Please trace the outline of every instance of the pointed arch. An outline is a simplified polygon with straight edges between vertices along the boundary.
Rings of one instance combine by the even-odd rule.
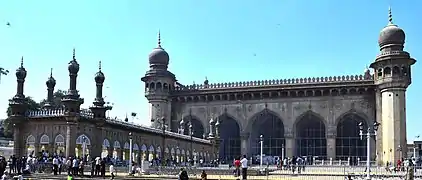
[[[114,141],[113,148],[116,149],[121,149],[121,145],[119,141],[115,140],[117,141]]]
[[[223,113],[223,114],[219,116],[216,120],[219,120],[220,125],[219,129],[220,137],[221,142],[220,143],[219,151],[220,159],[225,160],[227,163],[229,159],[233,159],[241,154],[241,148],[240,135],[241,129],[240,125],[236,119],[232,116],[227,113]]]
[[[34,136],[33,135],[29,135],[26,140],[26,144],[29,145],[35,145],[36,140]]]
[[[147,147],[144,143],[141,147],[141,151],[144,152],[148,151],[147,150]]]
[[[105,149],[110,147],[110,143],[108,139],[104,139],[103,142],[102,147],[103,145],[104,150]]]
[[[284,125],[284,121],[282,117],[277,113],[267,108],[264,109],[256,113],[248,119],[246,128],[245,128],[244,132],[252,132],[252,130],[254,123],[260,118],[258,117],[266,114],[269,114],[276,117],[280,120],[281,120]]]
[[[180,149],[178,147],[176,150],[176,155],[180,155]]]
[[[263,142],[264,146],[263,149],[263,153],[270,156],[278,156],[282,154],[282,150],[284,142],[284,124],[283,120],[277,113],[267,109],[267,108],[259,112],[254,115],[249,123],[251,128],[249,132],[250,132],[250,143],[249,147],[252,151],[249,153],[255,154],[259,154],[261,150],[260,139],[261,134],[264,137]]]
[[[185,155],[185,150],[183,148],[181,151],[182,156],[183,155]]]
[[[336,126],[337,127],[341,121],[347,119],[347,117],[351,115],[356,116],[361,119],[365,121],[364,123],[369,124],[370,124],[368,116],[364,113],[356,110],[357,109],[350,109],[350,110],[345,112],[336,118],[335,122]]]
[[[169,149],[170,148],[166,147],[164,152],[167,153],[169,153]]]
[[[175,153],[174,147],[173,149],[172,147],[170,151],[171,155],[174,155]]]
[[[366,130],[368,126],[368,120],[363,118],[363,116],[358,114],[354,111],[349,111],[348,113],[342,114],[338,120],[336,128],[336,157],[343,160],[347,160],[348,158],[357,159],[357,158],[366,159],[367,154],[366,150],[367,148],[366,141],[360,140],[359,129],[359,123],[362,122]]]
[[[57,135],[56,136],[54,142],[56,145],[63,146],[65,143],[65,139],[63,135],[59,134]]]
[[[148,150],[150,152],[154,152],[154,146],[152,145],[151,144]],[[145,145],[145,147],[146,147],[146,146]]]
[[[192,115],[187,115],[186,117],[185,115],[183,119],[187,122],[184,125],[184,135],[189,135],[189,126],[191,122],[192,124],[193,137],[202,138],[200,139],[204,138],[204,134],[206,125],[204,123],[201,119],[196,116]]]
[[[130,144],[127,142],[125,142],[124,145],[124,149],[128,150],[129,148],[130,150]]]
[[[50,139],[48,135],[45,134],[41,136],[40,140],[40,144],[45,144],[43,145],[48,144],[50,143]]]
[[[161,153],[161,147],[159,145],[156,150],[156,153]]]
[[[138,144],[136,143],[134,144],[133,145],[133,150],[135,151],[139,151],[140,150]]]
[[[83,134],[81,134],[76,140],[76,144],[81,145],[84,143],[85,140],[85,145],[91,145],[90,139],[87,135]]]
[[[294,131],[296,138],[296,155],[301,156],[318,156],[324,158],[327,156],[326,127],[326,123],[322,116],[312,111],[307,111],[300,115],[296,120],[294,124]]]

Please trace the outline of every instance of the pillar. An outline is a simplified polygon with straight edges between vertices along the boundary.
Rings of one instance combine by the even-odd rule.
[[[295,141],[294,137],[290,136],[286,137],[285,138],[285,157],[289,157],[290,158],[294,156],[295,152]]]
[[[123,149],[117,149],[117,155],[118,159],[123,160]]]
[[[66,141],[66,157],[75,156],[76,140],[76,123],[70,122],[67,123]]]
[[[240,135],[241,141],[241,154],[242,156],[245,155],[249,156],[249,143],[250,133],[246,132],[242,132]]]
[[[38,157],[38,155],[40,151],[40,147],[39,142],[36,141],[34,144],[34,156]]]
[[[14,142],[13,151],[14,155],[19,158],[24,156],[24,149],[27,148],[23,146],[23,135],[20,130],[21,126],[20,124],[15,124],[13,128],[14,128],[14,133],[13,138]]]
[[[327,141],[327,160],[333,159],[334,161],[336,158],[336,140],[335,136],[327,136],[326,143]]]
[[[113,153],[114,149],[113,147],[108,147],[107,149],[107,153],[109,157],[113,157]]]

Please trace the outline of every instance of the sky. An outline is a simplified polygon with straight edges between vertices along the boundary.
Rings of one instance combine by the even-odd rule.
[[[377,43],[379,32],[388,23],[388,6],[392,7],[394,23],[405,30],[407,36],[405,48],[416,59],[422,58],[422,26],[417,17],[422,17],[422,1],[414,0],[401,1],[397,0],[270,0],[179,0],[175,1],[171,0],[64,0],[60,1],[50,0],[37,1],[5,0],[0,2],[0,27],[0,66],[11,71],[10,75],[1,77],[0,93],[0,118],[5,118],[8,101],[16,92],[16,78],[13,73],[20,63],[21,56],[24,56],[24,65],[28,72],[25,84],[25,95],[30,96],[39,101],[47,96],[45,83],[53,67],[53,74],[57,82],[56,89],[68,90],[69,81],[67,64],[72,58],[72,49],[76,47],[76,57],[80,65],[77,87],[85,101],[82,107],[89,108],[95,96],[94,74],[98,71],[98,61],[102,60],[102,69],[106,77],[104,92],[106,101],[115,104],[110,116],[124,118],[126,113],[136,112],[140,118],[134,121],[145,125],[149,124],[147,100],[144,96],[144,85],[140,79],[148,69],[148,55],[157,45],[157,31],[161,31],[162,45],[170,55],[170,69],[182,84],[202,83],[207,76],[210,83],[223,82],[341,75],[362,74],[366,66],[373,62],[380,49]],[[407,119],[408,141],[413,140],[415,136],[421,133],[422,122],[418,113],[421,97],[419,91],[422,87],[422,69],[419,62],[412,67],[413,83],[407,91]],[[11,23],[10,27],[6,26],[7,21]]]

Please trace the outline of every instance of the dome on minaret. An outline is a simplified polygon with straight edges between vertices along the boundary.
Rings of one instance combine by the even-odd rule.
[[[166,66],[169,64],[169,54],[163,49],[161,45],[161,41],[160,32],[158,34],[158,47],[153,49],[153,50],[149,55],[149,63],[151,66],[156,65],[161,66],[159,65]]]
[[[96,83],[103,83],[105,81],[105,77],[103,72],[101,70],[101,61],[99,61],[99,71],[95,74],[95,78],[94,78]]]
[[[73,49],[73,59],[69,62],[68,69],[69,73],[76,74],[78,73],[79,69],[79,65],[76,60],[75,55],[75,49]]]
[[[405,42],[405,33],[403,30],[393,23],[391,8],[389,10],[389,21],[388,25],[381,30],[379,37],[378,43],[381,48],[387,45],[399,45],[403,46]]]
[[[56,81],[52,75],[52,70],[51,68],[50,76],[46,82],[46,84],[48,88],[52,88],[56,85]]]
[[[25,79],[27,74],[27,72],[25,68],[23,66],[23,56],[21,59],[21,65],[16,71],[16,75],[17,79]]]

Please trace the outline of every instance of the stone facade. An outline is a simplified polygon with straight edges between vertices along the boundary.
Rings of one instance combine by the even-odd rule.
[[[127,118],[123,120],[106,118],[106,114],[112,107],[106,106],[102,96],[102,88],[105,78],[104,74],[101,70],[101,61],[99,71],[95,74],[96,90],[96,97],[90,109],[81,109],[80,105],[84,103],[84,99],[78,94],[76,83],[77,74],[79,70],[79,65],[76,60],[74,51],[73,59],[69,62],[70,86],[66,94],[62,99],[62,107],[54,106],[53,97],[53,93],[56,82],[52,75],[49,78],[46,83],[48,92],[47,101],[43,108],[38,110],[29,110],[23,91],[23,88],[27,72],[23,65],[23,57],[21,64],[16,73],[18,87],[17,93],[10,101],[10,106],[11,110],[9,118],[14,127],[14,154],[20,157],[33,152],[37,155],[41,151],[64,155],[67,157],[89,155],[92,157],[104,156],[114,157],[121,160],[129,160],[130,148],[132,146],[134,161],[149,160],[156,158],[174,160],[178,162],[185,162],[189,159],[197,160],[202,159],[206,161],[215,158],[215,144],[208,140],[180,134],[168,131],[164,128],[160,129],[156,129],[129,123]],[[161,119],[162,127],[166,127],[168,123],[166,119]]]

